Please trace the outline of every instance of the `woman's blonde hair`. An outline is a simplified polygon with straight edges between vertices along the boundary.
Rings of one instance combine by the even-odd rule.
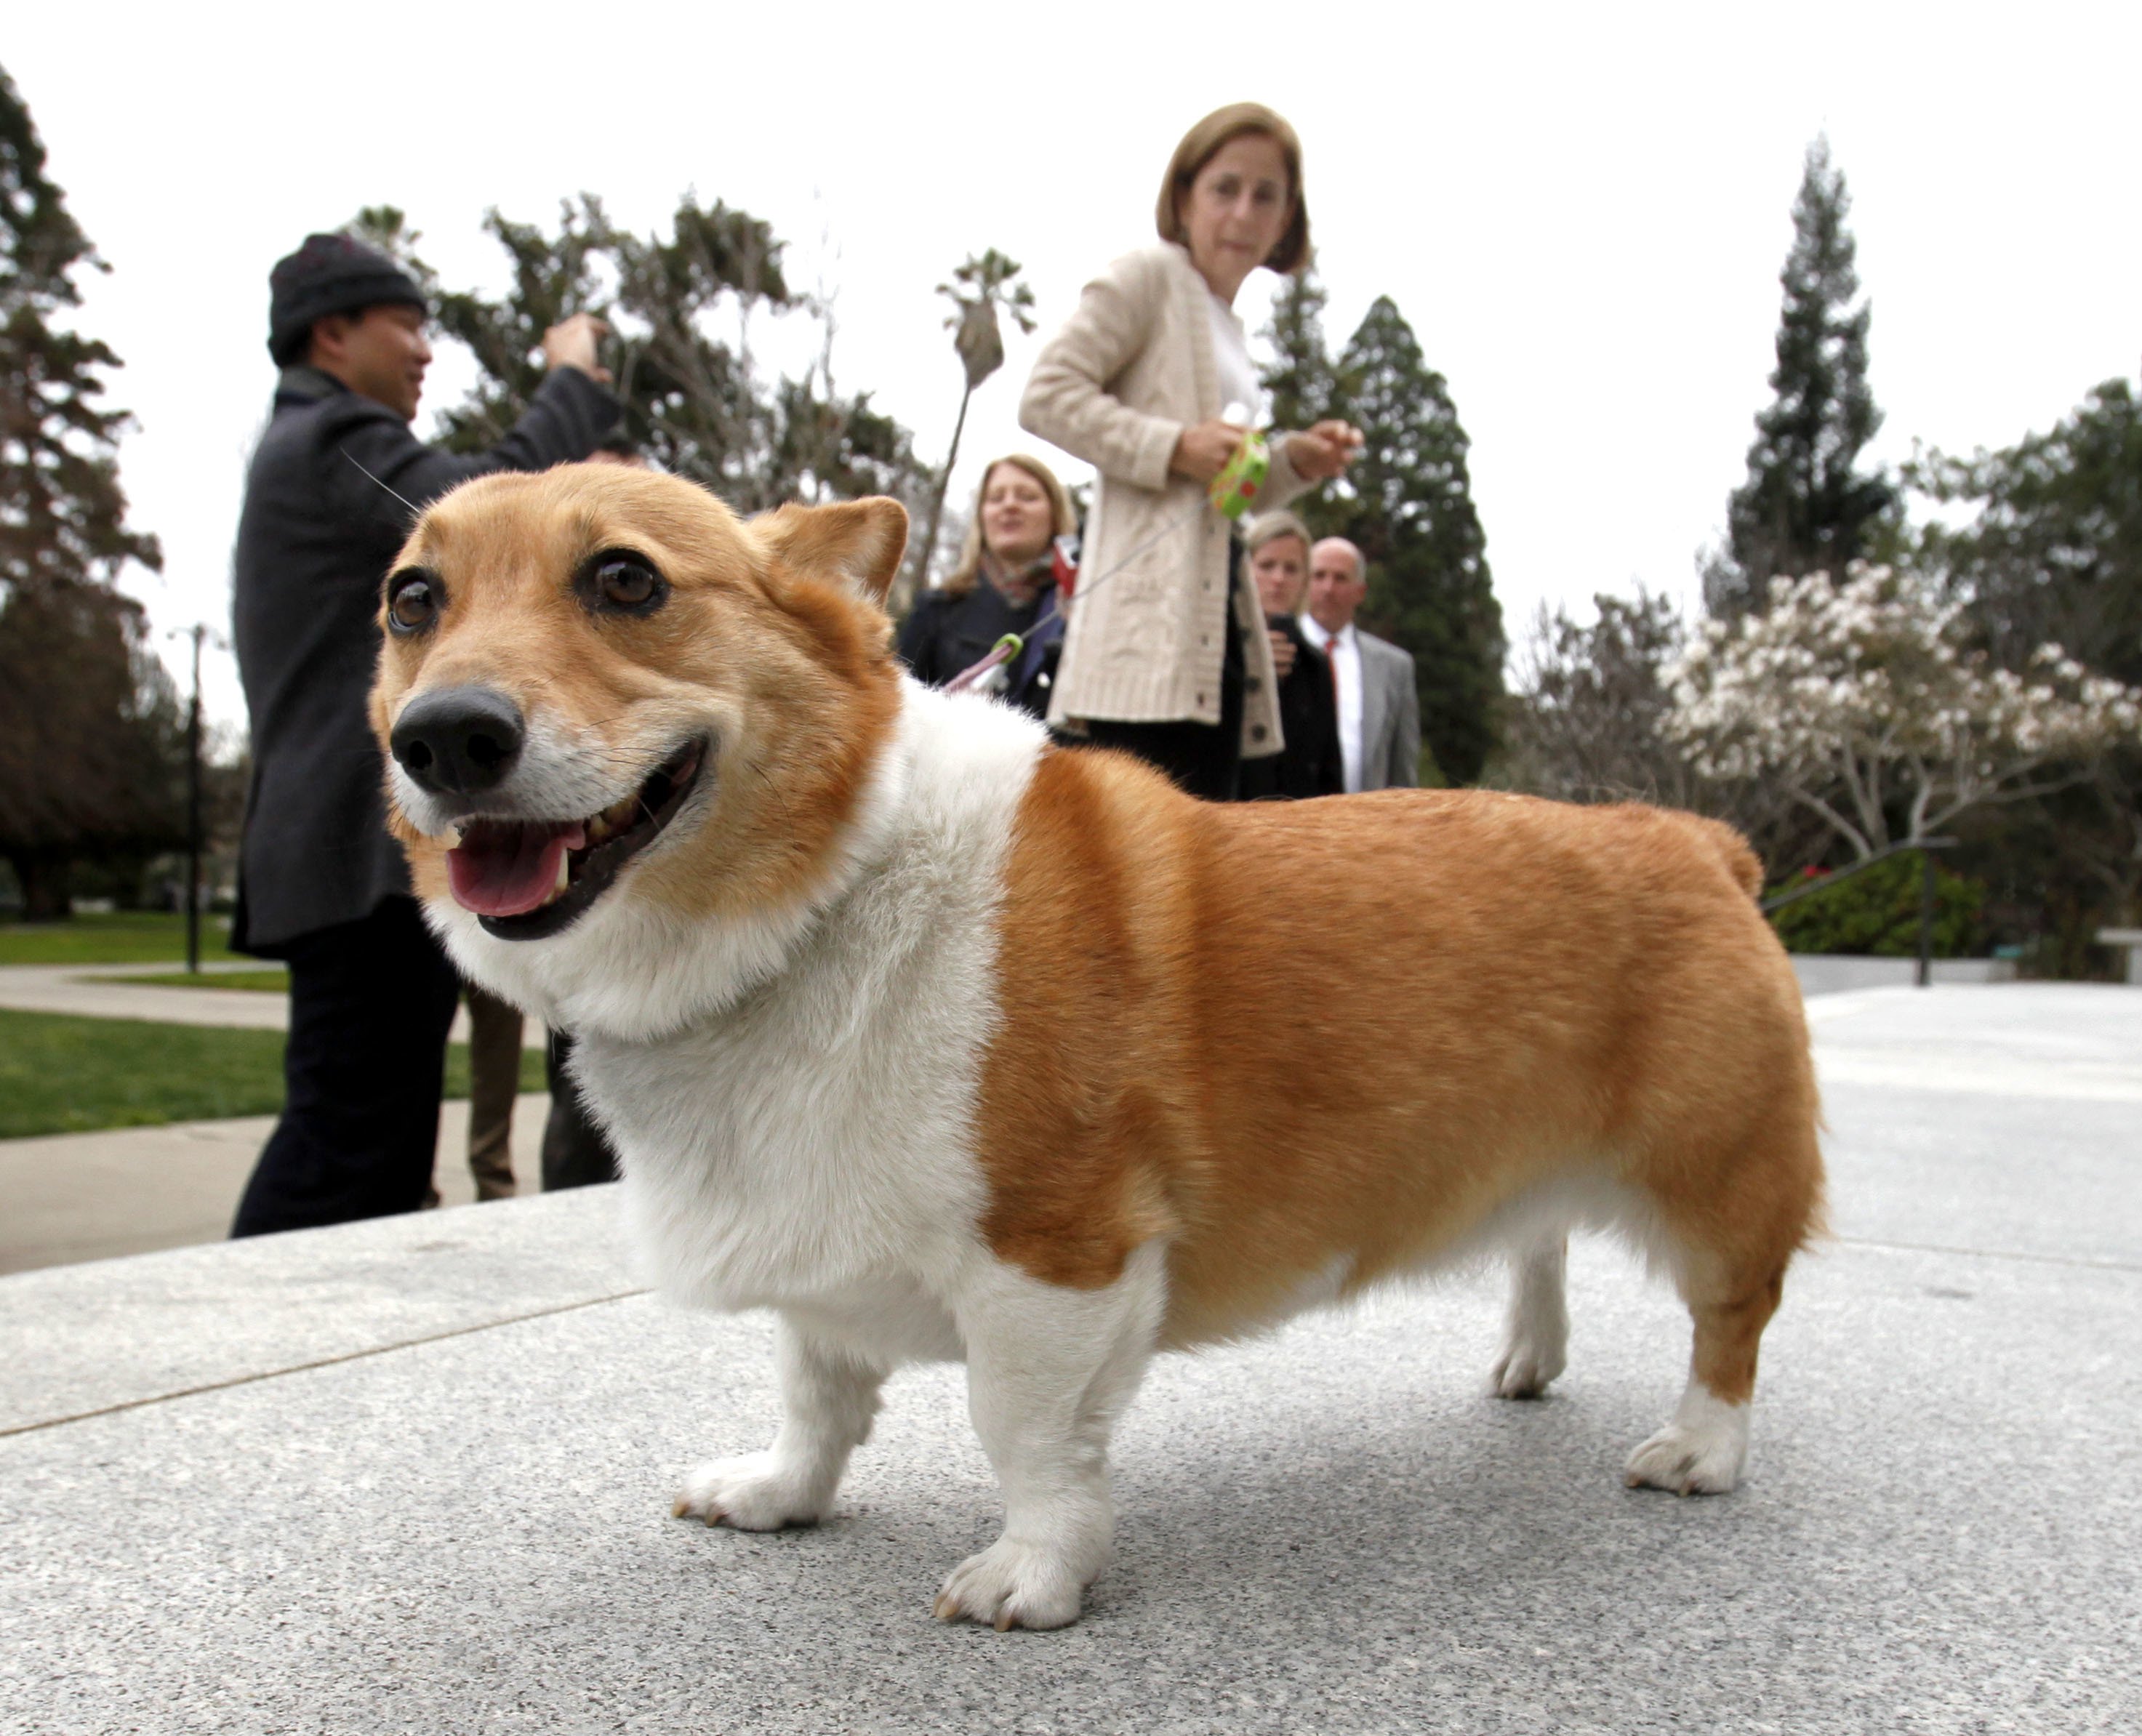
[[[1226,105],[1201,120],[1182,137],[1169,162],[1157,204],[1157,226],[1161,239],[1187,246],[1180,213],[1180,202],[1205,165],[1231,141],[1246,135],[1266,136],[1279,146],[1286,165],[1293,211],[1290,224],[1263,264],[1276,272],[1291,275],[1306,267],[1310,257],[1309,222],[1303,184],[1300,143],[1292,126],[1273,110],[1256,102]]]
[[[1314,540],[1302,520],[1290,510],[1273,510],[1256,516],[1243,537],[1245,552],[1252,555],[1271,542],[1290,536],[1298,539],[1303,545],[1305,560]]]
[[[965,535],[957,562],[940,588],[945,594],[956,598],[971,592],[980,574],[984,553],[983,501],[994,470],[1007,464],[1017,467],[1038,482],[1049,499],[1052,514],[1052,537],[1073,535],[1078,528],[1075,512],[1065,488],[1049,467],[1031,455],[1013,453],[994,459],[985,466],[977,487]]]

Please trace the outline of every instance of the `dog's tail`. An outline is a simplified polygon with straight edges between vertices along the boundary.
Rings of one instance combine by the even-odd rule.
[[[1690,819],[1713,845],[1727,871],[1750,899],[1759,898],[1763,886],[1763,871],[1760,861],[1740,831],[1721,821],[1690,815]]]

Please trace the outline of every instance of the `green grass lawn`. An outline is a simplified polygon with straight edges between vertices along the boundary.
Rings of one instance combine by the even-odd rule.
[[[279,965],[252,970],[190,973],[183,969],[113,977],[98,977],[96,980],[158,986],[280,993],[289,992],[288,971]]]
[[[276,1112],[283,1103],[282,1033],[57,1015],[0,1009],[0,1138]],[[446,1095],[464,1098],[469,1091],[466,1046],[455,1043],[449,1048]],[[541,1053],[523,1052],[521,1090],[545,1090]]]
[[[183,962],[185,955],[185,925],[183,915],[149,912],[117,912],[77,915],[56,923],[0,923],[0,964],[86,964]],[[239,958],[228,949],[229,917],[204,914],[201,919],[200,948],[204,961]]]

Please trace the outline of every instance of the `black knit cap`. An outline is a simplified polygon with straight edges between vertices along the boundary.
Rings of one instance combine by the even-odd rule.
[[[332,314],[353,313],[378,304],[429,305],[418,284],[387,254],[344,234],[308,234],[300,249],[277,263],[271,272],[270,354],[279,366],[289,366],[304,354],[313,322]]]

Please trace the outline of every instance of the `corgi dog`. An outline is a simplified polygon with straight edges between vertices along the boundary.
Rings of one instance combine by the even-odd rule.
[[[1112,1546],[1109,1434],[1155,1353],[1242,1338],[1314,1306],[1495,1250],[1513,1268],[1506,1333],[1487,1388],[1508,1400],[1538,1396],[1565,1367],[1565,1235],[1577,1225],[1623,1231],[1676,1285],[1694,1322],[1691,1369],[1677,1408],[1626,1460],[1626,1482],[1688,1494],[1730,1491],[1743,1472],[1760,1338],[1820,1210],[1816,1093],[1796,979],[1755,904],[1758,866],[1739,836],[1715,822],[1639,806],[1580,808],[1484,791],[1397,791],[1287,803],[1208,805],[1129,757],[1052,742],[1039,723],[990,698],[927,691],[904,675],[881,606],[906,544],[903,510],[885,499],[780,510],[747,522],[685,481],[611,466],[474,480],[424,511],[382,589],[383,648],[372,706],[396,826],[429,920],[469,977],[575,1037],[575,1081],[619,1154],[628,1233],[664,1294],[688,1305],[776,1310],[782,1421],[770,1447],[692,1470],[674,1512],[752,1531],[811,1523],[827,1514],[891,1370],[920,1359],[965,1363],[974,1424],[1003,1491],[1003,1534],[942,1581],[937,1616],[1041,1630],[1072,1623]]]

